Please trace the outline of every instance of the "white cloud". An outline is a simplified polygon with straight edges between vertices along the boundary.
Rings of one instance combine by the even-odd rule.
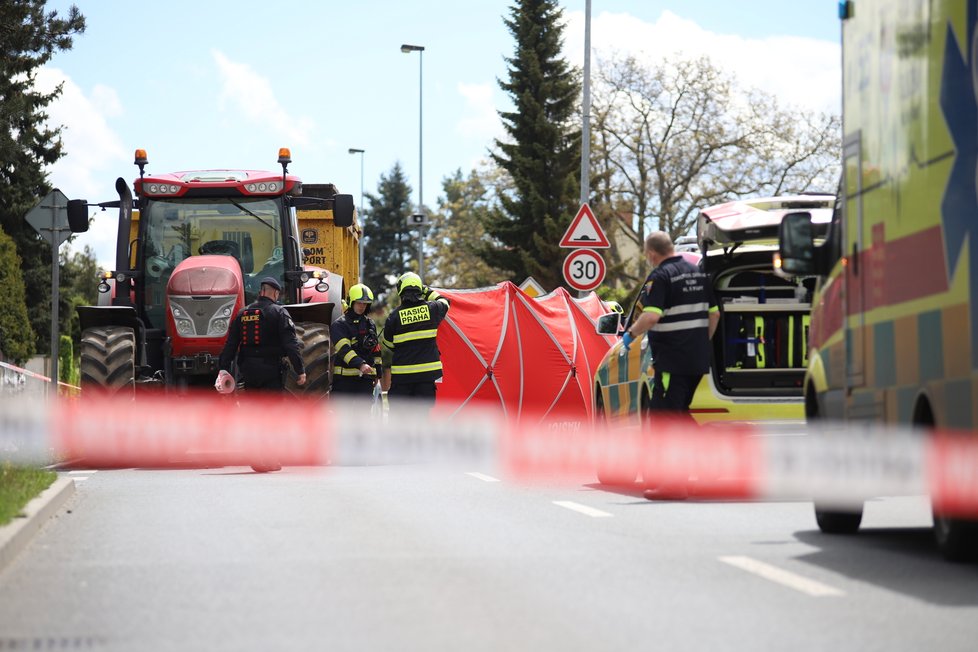
[[[490,83],[478,84],[459,83],[456,88],[465,101],[465,116],[456,124],[456,131],[467,138],[482,141],[500,137],[503,132],[502,124],[497,113],[493,98],[493,87]]]
[[[260,75],[246,64],[232,61],[220,51],[212,49],[212,55],[217,65],[221,81],[221,93],[220,100],[222,109],[240,113],[253,124],[268,126],[286,141],[298,145],[307,145],[311,143],[315,124],[312,119],[304,116],[291,116],[280,103],[268,79]]]
[[[742,85],[762,89],[778,97],[782,103],[837,113],[841,112],[841,92],[840,47],[837,43],[802,37],[778,36],[750,39],[738,35],[713,33],[669,11],[663,11],[658,20],[650,23],[625,13],[604,12],[592,17],[591,33],[592,57],[592,71],[598,60],[617,54],[633,54],[638,59],[652,63],[678,53],[689,57],[705,55],[734,74]],[[584,14],[580,11],[566,13],[565,50],[570,62],[583,66]]]
[[[71,199],[87,199],[91,202],[114,199],[113,185],[118,170],[132,161],[131,153],[125,149],[120,138],[106,118],[121,116],[124,111],[115,89],[105,86],[96,86],[89,96],[58,68],[42,67],[36,72],[35,87],[42,92],[51,92],[59,83],[63,84],[61,96],[52,102],[47,109],[49,126],[63,126],[61,135],[66,155],[48,168],[50,184],[60,189]],[[106,217],[107,213],[98,213],[90,231],[78,237],[72,249],[81,251],[86,244],[95,249],[99,264],[109,268],[113,267],[117,221]]]

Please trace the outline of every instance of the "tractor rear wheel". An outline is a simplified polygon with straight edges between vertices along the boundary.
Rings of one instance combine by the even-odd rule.
[[[323,397],[328,394],[331,383],[331,344],[328,325],[312,322],[302,322],[294,324],[301,354],[307,378],[305,385],[298,386],[294,372],[289,371],[285,383],[285,390],[291,395],[314,397],[319,396]]]
[[[133,398],[135,391],[135,336],[132,328],[119,326],[103,326],[88,328],[82,333],[80,351],[80,378],[83,392],[95,391],[106,395]]]

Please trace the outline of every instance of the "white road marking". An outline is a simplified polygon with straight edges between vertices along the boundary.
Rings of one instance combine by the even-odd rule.
[[[597,518],[604,517],[612,517],[613,514],[584,505],[571,501],[552,501],[555,505],[593,517]]]
[[[500,480],[491,476],[476,472],[467,472],[466,474],[473,477],[481,480],[485,482],[499,482]]]
[[[88,474],[92,474],[97,473],[97,470],[72,470],[67,472],[69,475]]]
[[[717,559],[723,562],[739,568],[760,577],[815,597],[836,596],[846,595],[843,591],[816,581],[776,567],[745,556],[722,556]]]
[[[76,476],[71,479],[76,482],[84,481],[88,480],[91,476]]]

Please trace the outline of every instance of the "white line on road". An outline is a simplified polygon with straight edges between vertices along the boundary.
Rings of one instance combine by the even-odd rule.
[[[614,516],[610,513],[571,501],[553,501],[553,504],[596,518],[603,517],[611,517]]]
[[[466,474],[473,477],[481,480],[485,482],[499,482],[500,480],[491,476],[476,472],[467,472]]]
[[[720,556],[719,560],[766,579],[815,597],[834,596],[846,595],[843,591],[816,581],[776,567],[745,556]]]
[[[67,472],[69,475],[88,474],[92,474],[97,473],[97,470],[72,470]]]

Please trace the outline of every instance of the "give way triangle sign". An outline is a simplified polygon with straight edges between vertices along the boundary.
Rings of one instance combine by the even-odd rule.
[[[586,201],[581,206],[578,212],[560,241],[559,248],[609,248],[610,244],[606,236]]]

